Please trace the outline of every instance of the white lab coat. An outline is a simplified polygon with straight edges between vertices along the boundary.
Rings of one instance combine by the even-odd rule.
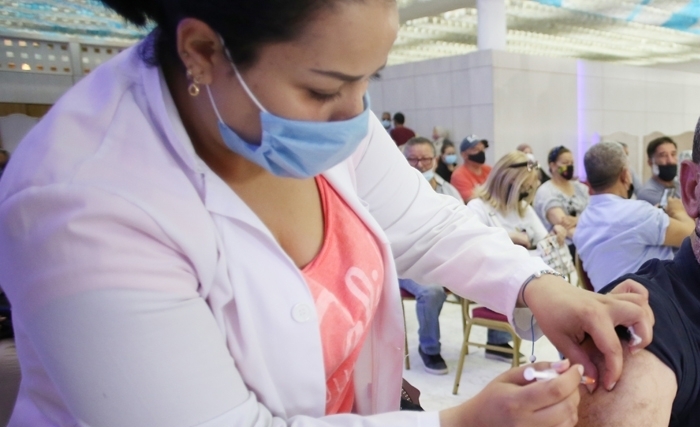
[[[172,426],[332,425],[336,426],[439,425],[437,413],[383,413],[398,410],[403,354],[403,324],[396,273],[422,283],[438,283],[512,317],[519,288],[529,275],[548,267],[511,243],[504,231],[483,226],[460,202],[434,192],[420,173],[409,166],[377,119],[372,115],[368,134],[352,157],[322,174],[377,237],[385,265],[380,302],[355,370],[356,414],[324,417],[326,390],[322,349],[314,302],[299,270],[248,206],[196,156],[158,68],[147,67],[132,48],[100,67],[70,90],[19,145],[0,186],[0,280],[14,304],[18,351],[22,366],[23,383],[11,426],[73,425],[92,426]],[[529,316],[520,329],[523,334],[529,327]]]

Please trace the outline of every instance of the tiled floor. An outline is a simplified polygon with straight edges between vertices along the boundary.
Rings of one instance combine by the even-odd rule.
[[[447,375],[433,375],[426,372],[418,352],[418,326],[415,311],[415,301],[404,301],[405,306],[411,369],[404,372],[404,378],[421,391],[420,403],[427,410],[438,410],[456,405],[476,394],[489,382],[511,367],[509,363],[485,359],[483,349],[470,348],[470,354],[466,357],[459,389],[458,395],[451,394],[462,342],[461,307],[457,304],[445,303],[440,317],[442,353],[450,371]],[[535,343],[534,351],[538,361],[553,361],[558,359],[558,353],[551,343],[544,337]],[[472,340],[486,342],[486,328],[474,327],[472,331]],[[531,341],[523,341],[520,351],[528,357],[532,351]]]

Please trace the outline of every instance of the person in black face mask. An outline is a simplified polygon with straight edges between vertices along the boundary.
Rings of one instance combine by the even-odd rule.
[[[485,183],[491,170],[491,166],[485,165],[486,156],[485,155],[485,144],[476,135],[470,135],[464,139],[460,145],[460,152],[464,161],[463,165],[458,167],[453,171],[450,183],[459,191],[463,199],[467,202],[473,198],[473,191],[477,186]]]
[[[549,152],[548,159],[551,179],[539,187],[534,202],[534,208],[542,221],[550,230],[556,225],[562,225],[567,231],[567,243],[573,256],[575,256],[575,250],[572,240],[578,221],[578,217],[588,204],[589,198],[588,187],[574,178],[574,159],[570,150],[563,146],[557,146]]]
[[[662,199],[664,191],[668,189],[672,190],[672,196],[678,197],[680,194],[679,181],[676,179],[678,170],[677,144],[670,138],[665,136],[652,140],[647,147],[648,163],[652,170],[652,177],[641,187],[637,193],[638,199],[647,201],[653,205],[658,205]]]

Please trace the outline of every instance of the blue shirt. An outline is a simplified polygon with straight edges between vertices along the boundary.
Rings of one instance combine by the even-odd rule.
[[[666,213],[644,201],[624,199],[616,195],[603,194],[591,196],[589,204],[579,219],[573,240],[584,267],[595,290],[598,291],[610,282],[624,274],[636,272],[647,261],[654,258],[669,260],[673,258],[672,248],[663,244],[670,220]]]

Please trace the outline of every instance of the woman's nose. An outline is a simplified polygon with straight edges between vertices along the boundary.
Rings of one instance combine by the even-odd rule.
[[[331,121],[347,120],[357,116],[363,112],[365,108],[364,103],[366,89],[366,85],[362,85],[362,88],[355,89],[350,93],[349,93],[344,101],[338,104],[338,107],[331,117]]]

